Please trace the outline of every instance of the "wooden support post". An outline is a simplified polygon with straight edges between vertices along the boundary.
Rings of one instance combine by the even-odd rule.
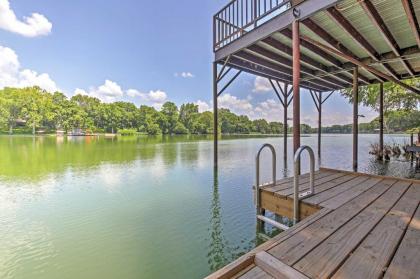
[[[379,158],[381,160],[383,160],[384,142],[384,98],[383,83],[380,83],[379,91],[379,130],[380,128],[379,135],[379,153],[380,151]]]
[[[213,126],[214,146],[214,167],[217,168],[218,164],[218,91],[217,70],[217,63],[213,61]]]
[[[320,159],[321,155],[321,136],[322,130],[321,132],[322,126],[322,92],[319,92],[319,100],[318,117],[318,156]]]
[[[358,66],[355,66],[354,70],[353,81],[353,169],[356,173],[358,166],[358,114]]]
[[[292,25],[293,45],[293,149],[295,153],[300,146],[300,45],[299,24],[299,20],[294,20]]]

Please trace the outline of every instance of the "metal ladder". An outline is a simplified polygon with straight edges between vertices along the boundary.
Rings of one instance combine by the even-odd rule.
[[[271,144],[265,143],[259,150],[256,156],[256,171],[255,202],[257,210],[257,221],[262,222],[269,223],[269,224],[282,230],[286,230],[290,228],[289,227],[274,220],[265,216],[263,210],[261,206],[260,187],[270,185],[270,182],[262,185],[260,183],[260,157],[261,153],[265,148],[269,148],[272,154],[272,185],[274,186],[276,182],[276,155],[275,148]]]
[[[271,144],[265,143],[259,150],[256,156],[256,172],[255,201],[257,212],[257,222],[264,222],[282,230],[286,230],[290,228],[290,227],[264,216],[264,211],[261,207],[261,196],[260,187],[262,186],[275,185],[276,181],[276,155],[275,148]],[[294,158],[294,201],[293,210],[294,214],[293,223],[296,224],[299,220],[299,200],[305,197],[309,197],[315,194],[314,185],[315,158],[313,150],[308,146],[301,146],[296,152]],[[310,190],[299,194],[300,160],[301,154],[304,150],[308,151],[310,158]],[[261,153],[265,148],[269,148],[272,154],[272,183],[260,184],[260,157]]]
[[[299,203],[300,199],[312,196],[315,194],[314,185],[315,158],[313,150],[308,146],[302,146],[295,152],[294,161],[294,192],[293,196],[294,204],[294,219],[293,217],[294,226],[299,220]],[[299,185],[300,167],[300,163],[301,153],[306,150],[307,150],[309,154],[310,158],[310,190],[299,194]]]

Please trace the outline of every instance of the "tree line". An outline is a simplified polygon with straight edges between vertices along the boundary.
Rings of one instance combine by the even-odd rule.
[[[60,92],[50,93],[38,87],[30,87],[26,88],[5,88],[0,91],[0,129],[11,134],[20,130],[35,133],[40,130],[47,132],[52,132],[56,130],[63,130],[67,132],[78,129],[101,133],[114,133],[126,130],[152,135],[161,134],[213,134],[213,113],[209,111],[200,113],[196,104],[190,103],[184,104],[179,107],[173,102],[167,102],[163,104],[160,110],[144,105],[137,107],[132,103],[126,102],[103,103],[99,99],[84,95],[76,95],[70,98]],[[387,132],[403,132],[410,128],[420,127],[420,112],[417,108],[419,99],[411,96],[390,90],[385,111],[385,126]],[[250,120],[246,115],[237,115],[227,109],[223,108],[218,110],[219,118],[219,131],[224,134],[282,134],[285,125],[280,122],[269,122],[264,119]],[[362,94],[362,102],[366,105],[376,108],[376,91],[368,87]],[[352,133],[352,125],[335,125],[328,127],[322,127],[322,133]],[[359,124],[360,133],[375,133],[379,128],[379,120],[375,118],[372,122]],[[317,129],[305,124],[301,124],[301,133],[316,133]],[[292,132],[293,128],[288,126],[288,133]],[[347,97],[351,100],[350,92]],[[346,92],[342,93],[346,96]]]
[[[163,104],[160,110],[144,105],[137,107],[132,103],[119,101],[111,103],[105,103],[96,98],[84,95],[76,95],[70,98],[60,92],[50,93],[38,87],[30,87],[26,88],[5,88],[0,91],[0,128],[11,134],[20,129],[34,133],[38,131],[51,132],[58,130],[69,132],[75,129],[80,129],[94,132],[113,133],[125,130],[129,130],[150,135],[163,134],[213,134],[213,113],[208,111],[199,113],[198,105],[191,103],[184,104],[179,107],[173,102],[167,102]],[[222,133],[239,134],[259,133],[264,134],[279,134],[283,128],[283,124],[279,122],[268,122],[262,119],[252,121],[246,116],[239,116],[226,109],[219,109],[219,129]]]

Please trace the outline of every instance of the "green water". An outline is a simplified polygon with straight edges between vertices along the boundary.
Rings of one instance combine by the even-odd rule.
[[[0,137],[0,278],[200,278],[216,270],[254,247],[260,240],[256,238],[255,223],[255,211],[252,201],[251,185],[254,180],[254,156],[259,147],[266,142],[273,143],[278,151],[282,150],[282,138],[242,138],[227,137],[220,141],[219,169],[213,170],[212,140],[206,137],[138,137],[109,139],[101,138],[9,137]],[[400,159],[387,164],[376,164],[367,153],[369,144],[376,141],[376,135],[360,135],[360,171],[408,177],[416,175],[408,163]],[[351,169],[351,135],[325,135],[321,166]],[[292,172],[279,160],[278,177],[287,175]],[[315,146],[316,136],[302,137],[302,144]],[[409,140],[403,136],[387,137],[387,142],[401,142]],[[264,177],[269,177],[268,162],[263,171]]]

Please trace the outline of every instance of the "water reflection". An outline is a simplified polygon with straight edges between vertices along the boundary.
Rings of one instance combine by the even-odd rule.
[[[259,235],[258,231],[253,239],[241,240],[241,245],[234,245],[227,240],[227,234],[224,230],[224,226],[221,206],[220,201],[218,167],[213,167],[213,189],[211,206],[210,210],[211,212],[209,226],[210,243],[207,256],[209,268],[213,272],[219,269],[238,258],[264,241]],[[234,240],[238,240],[239,235],[237,234]]]
[[[210,239],[210,244],[207,255],[208,261],[209,266],[211,271],[217,270],[225,265],[227,261],[227,257],[225,256],[225,252],[226,240],[224,239],[221,214],[220,198],[219,193],[218,170],[216,166],[213,172],[213,191],[211,205],[210,228],[209,227]]]

